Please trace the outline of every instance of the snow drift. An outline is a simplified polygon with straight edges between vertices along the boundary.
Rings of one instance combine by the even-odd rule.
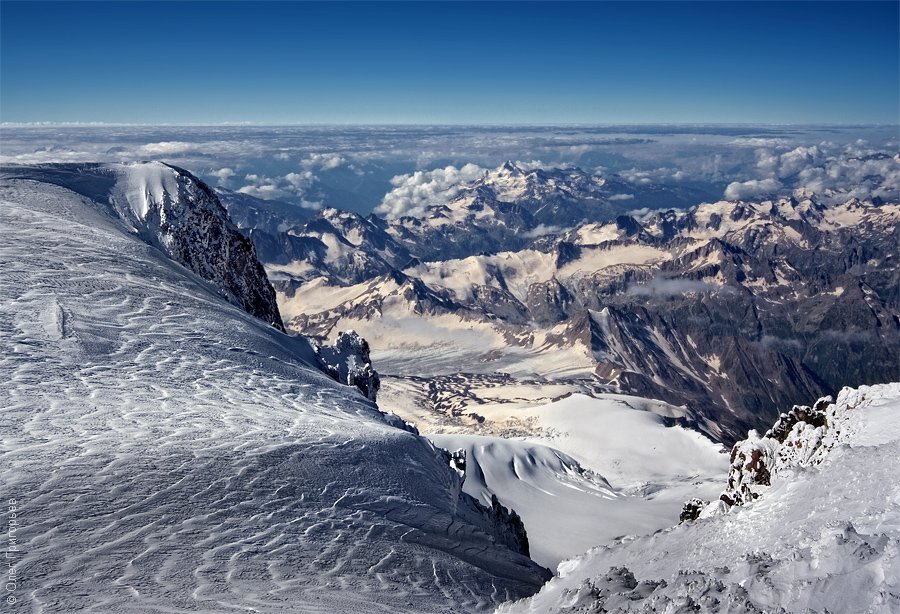
[[[0,468],[4,497],[17,500],[19,601],[15,607],[44,611],[105,611],[424,612],[481,610],[535,592],[550,574],[517,550],[501,510],[488,509],[461,492],[461,479],[442,452],[352,389],[338,384],[319,370],[319,358],[306,339],[287,336],[270,325],[277,312],[247,313],[248,300],[265,292],[249,247],[244,254],[203,186],[175,168],[154,165],[6,168],[0,177],[0,264],[4,277],[0,289],[0,375],[6,387],[0,419]]]

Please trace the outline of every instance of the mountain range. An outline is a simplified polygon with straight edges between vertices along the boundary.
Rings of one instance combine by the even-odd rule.
[[[429,208],[423,217],[389,220],[326,208],[309,220],[277,234],[246,227],[274,284],[289,329],[326,339],[345,327],[361,330],[386,374],[408,381],[414,374],[403,365],[419,351],[393,329],[397,320],[442,332],[452,353],[469,356],[464,371],[570,383],[578,389],[623,393],[663,400],[689,409],[689,423],[727,444],[773,420],[780,408],[837,391],[843,386],[891,381],[900,375],[900,270],[896,246],[900,243],[900,206],[891,203],[851,200],[827,207],[808,192],[754,201],[722,201],[635,215],[624,214],[622,201],[612,199],[627,186],[577,169],[527,171],[509,162],[464,186],[451,202]],[[481,342],[467,345],[451,333],[476,329],[484,333]],[[455,413],[478,423],[477,403]],[[440,375],[453,373],[449,364]]]

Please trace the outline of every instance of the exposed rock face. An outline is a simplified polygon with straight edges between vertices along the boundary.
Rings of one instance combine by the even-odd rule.
[[[372,368],[368,343],[354,331],[350,330],[340,333],[334,345],[317,347],[317,354],[325,372],[338,381],[349,386],[356,386],[370,401],[375,401],[380,384],[380,379],[376,371]]]
[[[450,453],[450,465],[464,480],[466,473],[466,469],[467,465],[466,460],[466,449],[458,449]]]
[[[125,197],[131,199],[143,193],[147,205],[145,227],[155,240],[166,249],[170,256],[204,278],[222,288],[229,301],[242,307],[249,313],[283,330],[274,291],[262,266],[257,259],[253,244],[242,235],[233,224],[213,191],[187,171],[159,163],[149,163],[142,170],[146,173],[135,181],[133,170],[124,170],[123,175],[131,184]],[[159,182],[168,182],[174,178],[174,189],[158,190]]]
[[[280,330],[284,330],[273,289],[262,266],[257,259],[254,245],[238,231],[215,194],[208,186],[185,170],[157,162],[129,164],[60,164],[31,167],[10,166],[3,169],[10,178],[29,179],[51,182],[110,206],[131,229],[149,243],[158,247],[174,260],[214,285],[227,300]]]
[[[513,510],[508,509],[499,503],[496,495],[492,495],[490,508],[482,505],[470,496],[470,503],[476,504],[479,511],[492,529],[491,533],[500,536],[499,541],[515,552],[530,556],[528,539],[526,530],[520,516]]]

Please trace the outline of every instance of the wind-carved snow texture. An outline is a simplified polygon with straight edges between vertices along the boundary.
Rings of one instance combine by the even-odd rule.
[[[320,345],[316,347],[316,351],[325,372],[332,376],[337,381],[349,386],[356,386],[370,401],[375,401],[380,385],[380,379],[377,373],[371,365],[370,353],[368,343],[354,331],[350,330],[340,333],[334,345]]]
[[[754,436],[736,445],[735,462],[726,493],[733,497],[742,492],[744,504],[728,508],[718,504],[709,505],[697,519],[656,534],[593,550],[560,565],[559,574],[535,597],[500,607],[501,612],[843,612],[900,612],[900,483],[896,478],[896,460],[900,454],[900,383],[842,389],[836,400],[822,399],[811,408],[801,406],[782,416],[764,438]],[[763,473],[761,459],[770,463]]]
[[[223,299],[218,289],[171,259],[110,207],[104,197],[122,176],[93,167],[84,175],[59,167],[26,171],[36,180],[46,171],[48,183],[22,179],[24,169],[9,170],[0,189],[2,284],[0,373],[6,388],[0,417],[2,496],[18,500],[18,611],[70,612],[77,611],[441,612],[478,610],[533,593],[550,574],[507,546],[492,513],[461,492],[461,477],[448,466],[446,454],[421,437],[393,425],[377,407],[353,389],[337,384],[319,370],[317,354],[305,339],[288,336]],[[77,193],[56,184],[56,172],[73,179]]]
[[[283,326],[272,287],[256,255],[254,245],[240,233],[211,189],[184,170],[157,162],[120,165],[48,165],[37,167],[5,167],[5,175],[57,184],[108,206],[144,240],[160,248],[173,259],[212,283],[229,301],[281,330]]]

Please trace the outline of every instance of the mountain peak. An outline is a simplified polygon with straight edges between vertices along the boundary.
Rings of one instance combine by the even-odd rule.
[[[525,172],[513,162],[510,160],[508,160],[501,165],[501,166],[497,168],[496,172],[502,174],[510,174],[521,175]]]

